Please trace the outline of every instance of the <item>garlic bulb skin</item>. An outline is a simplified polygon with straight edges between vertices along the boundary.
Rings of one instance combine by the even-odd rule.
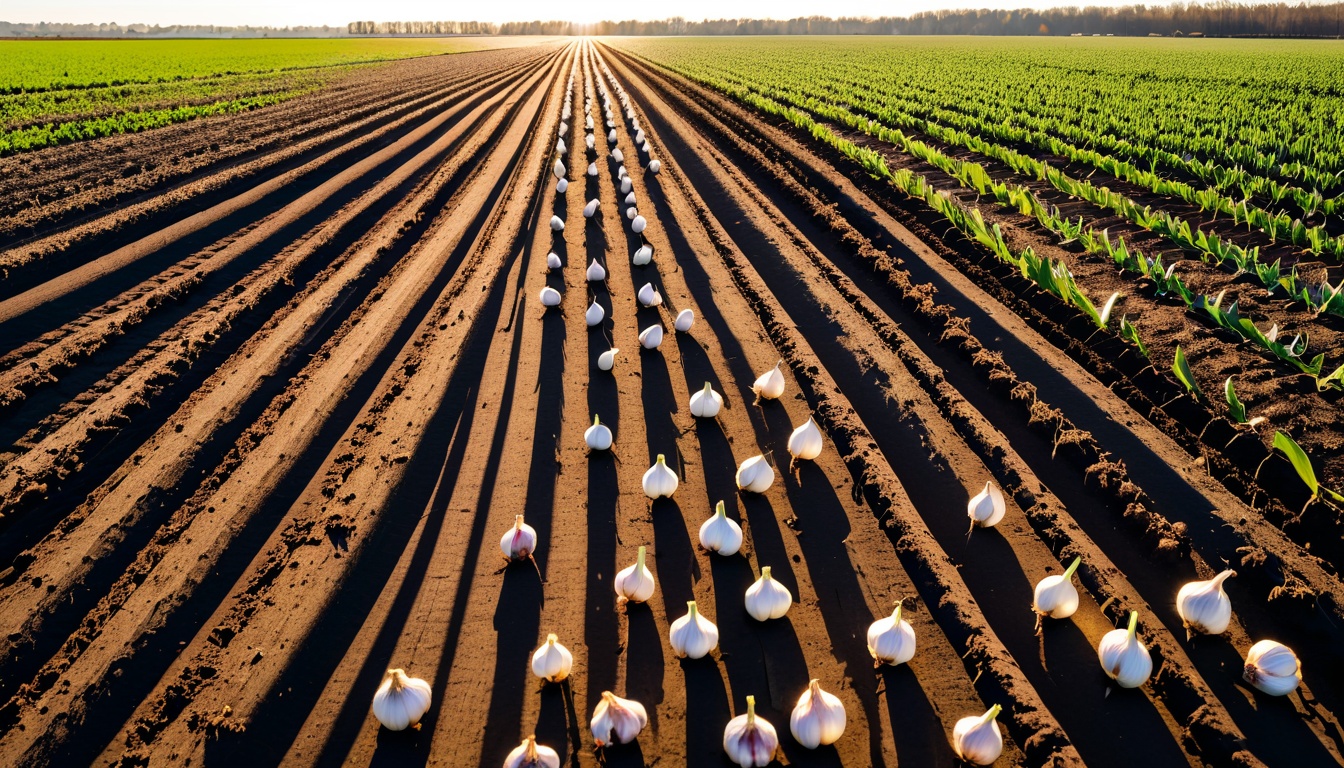
[[[628,175],[623,163],[617,167],[617,175],[618,179],[623,179]]]
[[[748,613],[755,619],[762,622],[784,616],[792,605],[794,599],[786,586],[773,579],[770,566],[764,566],[761,575],[747,590],[745,596],[745,606]]]
[[[584,433],[585,442],[590,450],[604,451],[610,449],[613,443],[613,436],[611,431],[607,426],[600,423],[599,417],[595,414],[593,424]]]
[[[431,686],[426,680],[408,677],[403,670],[398,668],[388,670],[374,696],[372,707],[375,718],[386,728],[393,731],[400,731],[417,724],[430,707],[432,697]]]
[[[651,160],[648,164],[648,169],[651,173],[656,175],[660,173],[661,167],[660,161],[656,160]]]
[[[633,205],[626,210],[626,218],[632,220],[639,214],[637,210]]]
[[[645,133],[641,130],[637,130],[635,136],[635,144],[641,144],[645,142]]]
[[[634,219],[631,226],[633,232],[637,234],[642,233],[645,229],[647,225],[647,221],[642,215],[638,215]]]
[[[749,695],[747,699],[748,709],[747,713],[734,718],[726,725],[724,733],[724,750],[732,761],[743,768],[760,768],[772,762],[779,742],[775,728],[766,720],[755,715],[755,698]]]
[[[903,607],[899,601],[892,615],[878,620],[871,624],[867,632],[867,647],[874,660],[874,666],[887,665],[895,666],[909,661],[914,656],[916,649],[916,637],[911,625],[901,618]]]
[[[500,546],[503,553],[510,561],[528,558],[535,552],[537,537],[535,530],[524,522],[523,515],[516,515],[514,525],[501,537]]]
[[[658,454],[655,464],[649,468],[643,476],[642,487],[647,497],[652,500],[664,497],[670,498],[677,489],[679,482],[677,474],[666,465],[664,454]]]
[[[610,144],[615,144],[617,140],[617,133],[614,128],[608,133],[608,140]]]
[[[619,148],[612,150],[611,156],[614,161],[618,163],[623,163],[624,159],[623,154]]]
[[[815,749],[819,746],[833,744],[844,734],[847,718],[844,706],[838,697],[822,690],[817,679],[813,679],[798,701],[790,716],[790,730],[796,740],[805,748]]]
[[[756,493],[765,493],[773,483],[775,476],[774,468],[768,463],[764,456],[759,454],[744,461],[739,467],[736,474],[736,483],[740,490]]]
[[[1262,692],[1274,696],[1286,695],[1297,688],[1302,679],[1300,663],[1294,652],[1290,648],[1272,640],[1263,640],[1254,644],[1247,654],[1242,678]]]
[[[661,345],[663,338],[663,328],[659,325],[652,325],[640,333],[638,337],[640,343],[643,348],[651,350],[657,348]]]
[[[542,305],[549,308],[558,306],[562,298],[561,294],[553,288],[546,286],[541,290],[539,298]]]
[[[724,501],[718,501],[714,514],[700,526],[698,536],[701,546],[708,550],[724,556],[732,556],[738,552],[743,542],[743,533],[739,525],[727,516]]]
[[[624,201],[626,205],[632,206],[636,204],[636,198],[635,194],[632,190],[626,197]]]
[[[823,447],[823,435],[811,416],[806,423],[798,427],[791,433],[787,445],[789,452],[795,460],[814,460],[819,456]]]
[[[700,418],[713,418],[717,416],[722,406],[722,396],[713,390],[710,382],[706,382],[704,388],[694,393],[690,398],[690,410],[693,416]]]
[[[1059,619],[1068,618],[1075,613],[1079,605],[1079,595],[1071,580],[1082,559],[1077,556],[1062,575],[1053,575],[1043,578],[1035,587],[1033,601],[1033,609],[1038,615]]]
[[[585,137],[585,145],[588,150],[595,150],[595,137],[591,134],[587,134]]]
[[[593,217],[597,210],[599,203],[598,199],[591,199],[585,206],[583,210],[583,215],[587,218]]]
[[[595,162],[590,164],[587,170],[587,175],[591,177],[596,177],[598,173],[598,170]]]
[[[586,271],[586,279],[590,282],[603,282],[607,277],[607,273],[604,267],[601,263],[594,259],[590,264]]]
[[[1152,661],[1148,651],[1136,635],[1138,611],[1131,611],[1128,629],[1115,629],[1105,634],[1099,644],[1098,649],[1099,660],[1105,672],[1122,688],[1135,688],[1144,684],[1148,679],[1152,670]]]
[[[590,725],[597,748],[603,747],[609,744],[627,744],[634,740],[647,724],[648,718],[645,708],[638,702],[618,697],[608,691],[604,691],[595,709]]]
[[[690,330],[694,322],[694,313],[689,307],[681,311],[677,316],[674,322],[674,327],[676,331],[684,333]]]
[[[560,159],[557,159],[552,169],[554,175],[558,178],[563,178],[566,174],[566,167]]]
[[[605,371],[610,371],[614,366],[615,356],[620,350],[614,347],[599,355],[597,364],[599,369]]]
[[[620,194],[626,194],[632,191],[632,182],[629,176],[621,176],[619,186],[620,190]]]
[[[673,622],[669,630],[669,643],[678,657],[696,659],[702,658],[717,647],[720,632],[711,621],[700,615],[695,601],[689,601],[687,614]]]
[[[552,252],[547,254],[547,268],[550,270],[558,269],[562,267],[561,261],[558,255]]]
[[[556,151],[561,154],[566,153],[566,146],[562,138],[558,138],[556,145]],[[561,126],[562,130],[560,131],[560,135],[563,135],[566,126],[562,122]]]
[[[1231,602],[1223,588],[1223,584],[1226,579],[1236,575],[1234,570],[1223,571],[1210,580],[1189,582],[1180,588],[1177,598],[1177,610],[1188,632],[1216,635],[1225,632],[1231,619]]]
[[[785,387],[785,379],[781,371],[782,359],[771,369],[756,379],[752,386],[753,391],[759,399],[777,399],[783,394]]]
[[[1002,492],[991,482],[987,482],[984,488],[968,502],[968,515],[971,519],[972,527],[991,527],[999,523],[1006,513],[1006,504]]]
[[[531,668],[535,676],[542,678],[550,682],[559,682],[568,677],[572,668],[573,658],[569,650],[557,642],[558,638],[556,634],[552,633],[547,635],[547,640],[532,655]]]
[[[646,282],[637,293],[637,297],[640,303],[646,307],[658,306],[662,304],[663,300],[659,292],[650,283]]]
[[[627,602],[643,603],[650,599],[655,591],[656,585],[653,575],[645,564],[646,547],[639,546],[636,563],[618,572],[613,581],[613,586],[618,598],[618,603],[623,604]]]
[[[585,322],[588,327],[592,327],[597,326],[602,323],[605,318],[605,309],[594,300],[585,313]]]
[[[560,768],[560,756],[553,749],[536,743],[535,736],[529,736],[526,740],[508,754],[504,762],[504,768]]]
[[[1000,756],[1003,746],[1002,736],[995,719],[1002,710],[1001,705],[995,704],[982,716],[974,716],[960,719],[953,728],[953,742],[954,750],[961,759],[976,765],[990,765]]]
[[[568,186],[568,181],[562,178],[557,181],[556,187],[556,191],[560,194],[565,194],[567,190]]]
[[[555,232],[560,232],[564,230],[565,226],[564,222],[558,216],[552,215],[550,222],[550,227]]]
[[[637,249],[632,256],[632,263],[636,266],[644,266],[652,262],[653,251],[652,247],[646,244]]]

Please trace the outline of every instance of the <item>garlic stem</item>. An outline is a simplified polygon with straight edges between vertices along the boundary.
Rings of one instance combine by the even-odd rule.
[[[1128,631],[1127,635],[1129,640],[1133,641],[1136,635],[1136,630],[1139,616],[1138,611],[1131,611],[1128,627]]]
[[[892,615],[893,626],[900,626],[903,605],[902,601],[898,601]]]
[[[645,567],[646,546],[639,546],[637,556],[636,571],[641,572]]]
[[[982,725],[986,724],[993,720],[1001,713],[1002,709],[1001,705],[995,704],[987,711],[980,721]],[[1135,612],[1133,616],[1137,617],[1137,612]]]
[[[755,700],[754,695],[748,695],[746,698],[748,710],[747,715],[747,720],[748,726],[753,725],[755,720]]]
[[[1081,563],[1081,557],[1076,557],[1063,574],[1063,581],[1069,581]]]

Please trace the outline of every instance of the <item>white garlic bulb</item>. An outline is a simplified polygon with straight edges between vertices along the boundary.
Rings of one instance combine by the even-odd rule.
[[[565,226],[564,221],[557,216],[553,215],[550,221],[550,227],[555,232],[560,232],[564,230]]]
[[[656,160],[651,160],[648,164],[648,169],[651,173],[656,175],[660,173],[661,167],[660,161]]]
[[[562,138],[568,131],[569,127],[568,123],[562,121],[559,126],[558,135]],[[568,119],[568,108],[566,108],[563,118]],[[563,147],[563,142],[559,142],[559,147]],[[564,149],[559,149],[557,150],[563,153]]]
[[[637,234],[642,233],[645,229],[647,225],[647,221],[642,215],[638,215],[634,219],[631,226],[633,232]]]
[[[599,200],[595,198],[588,201],[583,210],[583,214],[586,218],[590,218],[594,216],[598,208]]]
[[[625,176],[620,179],[620,193],[625,194],[632,191],[632,182],[629,176]]]
[[[639,214],[637,210],[633,205],[627,209],[625,214],[627,219],[632,220]]]
[[[560,304],[562,297],[560,293],[553,288],[546,286],[540,291],[540,301],[546,308],[554,307]]]
[[[654,577],[645,564],[646,547],[639,546],[636,563],[618,572],[613,581],[613,586],[618,598],[618,603],[623,604],[627,602],[644,603],[653,595],[656,586]]]
[[[823,437],[819,428],[811,416],[807,422],[793,430],[788,440],[787,447],[794,460],[814,460],[819,456],[823,447]]]
[[[598,173],[598,170],[595,162],[590,164],[587,170],[587,175],[591,177],[596,177]]]
[[[652,262],[653,250],[651,246],[645,244],[636,250],[632,256],[632,263],[637,266],[643,266]]]
[[[736,474],[736,483],[740,490],[756,493],[764,493],[772,486],[775,476],[774,469],[763,455],[758,454],[744,461],[739,467]]]
[[[535,736],[529,736],[523,743],[510,752],[503,764],[504,768],[560,768],[560,759],[558,753],[550,748],[536,743]]]
[[[771,369],[756,379],[752,386],[753,391],[759,399],[777,399],[783,394],[785,387],[785,379],[781,371],[782,359]]]
[[[962,718],[955,724],[953,732],[953,742],[954,750],[961,759],[976,765],[990,765],[1000,756],[1003,746],[1003,739],[995,719],[1003,708],[996,703],[984,715]]]
[[[562,178],[557,181],[556,188],[557,193],[562,194],[562,195],[566,193],[568,186],[568,181]]]
[[[501,537],[500,546],[505,557],[512,561],[531,557],[535,551],[537,543],[537,535],[535,529],[525,523],[522,514],[515,516],[515,524]]]
[[[696,659],[702,658],[717,647],[720,632],[711,621],[699,614],[696,601],[687,602],[688,613],[671,624],[669,631],[669,643],[678,657]]]
[[[585,145],[588,150],[592,150],[595,149],[595,137],[591,134],[585,134]]]
[[[617,175],[618,179],[623,179],[628,175],[623,163],[617,167]]]
[[[726,509],[723,500],[716,504],[715,513],[700,526],[698,536],[701,546],[707,550],[712,551],[724,556],[732,556],[738,552],[743,542],[743,533],[739,525],[734,521],[726,516]]]
[[[675,330],[679,332],[688,332],[691,328],[694,322],[694,313],[689,307],[681,311],[676,317],[674,323]]]
[[[417,724],[430,707],[432,695],[430,684],[426,680],[408,677],[403,670],[398,668],[388,670],[374,696],[372,708],[373,713],[382,726],[393,731],[400,731]]]
[[[1231,602],[1222,586],[1226,579],[1236,575],[1234,571],[1229,569],[1221,572],[1212,579],[1187,583],[1179,590],[1177,598],[1177,610],[1188,633],[1194,632],[1215,635],[1223,633],[1229,625],[1231,616]]]
[[[590,282],[603,282],[607,277],[607,273],[603,265],[595,259],[590,264],[586,271],[586,279]]]
[[[547,254],[547,268],[551,270],[562,268],[562,263],[558,255],[553,252]]]
[[[613,128],[608,135],[608,139],[609,143],[614,144],[617,142],[617,131]]]
[[[971,526],[988,528],[998,524],[1006,513],[1006,504],[1002,492],[991,482],[987,482],[984,488],[977,494],[971,498],[968,504],[968,515],[971,520]]]
[[[600,423],[599,417],[595,414],[593,424],[584,432],[584,438],[587,445],[591,450],[595,450],[602,451],[610,449],[613,443],[613,435],[610,429],[606,426]]]
[[[604,691],[595,709],[590,726],[597,747],[601,748],[609,744],[624,744],[632,742],[647,724],[648,718],[645,708],[638,702],[616,696],[609,691]]]
[[[1286,695],[1298,687],[1302,678],[1300,662],[1293,651],[1286,646],[1271,640],[1263,640],[1254,644],[1247,654],[1242,678],[1259,690],[1269,695],[1278,696]]]
[[[909,661],[914,656],[916,649],[916,637],[911,625],[902,618],[903,605],[899,601],[892,615],[878,620],[871,624],[867,632],[867,647],[874,660],[874,666],[887,665],[895,666]]]
[[[558,178],[563,178],[566,174],[566,168],[562,161],[557,158],[552,169],[554,175]]]
[[[748,712],[731,719],[724,731],[724,749],[732,761],[743,768],[759,768],[767,765],[773,760],[778,744],[778,737],[774,728],[769,722],[755,714],[755,697],[750,695],[747,698]]]
[[[1131,611],[1128,629],[1117,629],[1107,632],[1099,643],[1098,650],[1099,659],[1104,670],[1121,688],[1134,688],[1140,686],[1146,682],[1152,672],[1152,661],[1147,649],[1136,635],[1138,611]]]
[[[1037,613],[1039,626],[1040,618],[1046,616],[1058,619],[1068,618],[1075,613],[1079,605],[1079,595],[1071,580],[1081,562],[1081,557],[1076,557],[1063,573],[1044,577],[1035,587],[1033,599],[1033,610]]]
[[[627,195],[624,201],[626,205],[630,205],[632,206],[636,204],[636,198],[635,193],[632,191],[627,194]]]
[[[593,118],[591,116],[587,116],[585,120],[585,128],[590,131],[593,130],[594,126]]]
[[[599,355],[597,364],[599,369],[605,371],[610,371],[614,366],[615,356],[620,350],[614,347]]]
[[[663,339],[663,328],[659,325],[652,325],[644,330],[639,334],[638,339],[642,347],[650,350],[658,348],[661,344]]]
[[[690,410],[692,415],[698,418],[713,418],[717,416],[722,406],[722,396],[713,390],[710,382],[706,382],[704,388],[691,395],[690,400]]]
[[[635,135],[635,142],[638,144],[642,144],[645,140],[645,136],[642,130],[638,130]]]
[[[646,307],[658,306],[662,304],[663,300],[661,295],[651,284],[646,282],[637,293],[637,297],[640,303]]]
[[[679,483],[677,474],[665,464],[665,454],[658,454],[655,464],[643,473],[642,486],[647,497],[652,500],[664,497],[670,498],[677,489]]]
[[[550,682],[560,682],[569,676],[574,661],[571,652],[558,642],[557,634],[549,633],[545,642],[533,654],[531,664],[533,674]]]
[[[821,689],[818,679],[813,679],[796,704],[790,718],[790,730],[796,740],[805,748],[815,749],[819,746],[833,744],[844,734],[847,718],[845,708],[839,698]]]
[[[618,163],[623,163],[623,154],[619,148],[612,150],[611,156],[614,161]]]
[[[591,305],[585,313],[585,321],[588,327],[593,327],[602,323],[605,318],[605,309],[594,299]]]
[[[764,566],[760,577],[747,590],[745,596],[745,606],[748,613],[755,619],[762,622],[784,616],[793,603],[793,598],[787,587],[773,578],[770,566]]]
[[[566,146],[563,139],[558,138],[556,145],[556,151],[561,154],[566,153]],[[563,135],[565,127],[563,123],[561,125],[562,129],[559,133]]]

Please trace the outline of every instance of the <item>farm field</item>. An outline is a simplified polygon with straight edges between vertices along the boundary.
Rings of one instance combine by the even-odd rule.
[[[1337,765],[1344,761],[1344,608],[1340,602],[1343,364],[1337,174],[1340,54],[1331,46],[1162,40],[569,40],[360,66],[272,106],[0,156],[0,763],[20,765],[498,765],[530,734],[570,766],[725,765],[724,727],[749,707],[778,729],[780,765],[953,765],[956,724],[1000,706],[1001,766]],[[369,705],[389,668],[428,681],[433,698],[417,729],[381,729]],[[846,707],[847,727],[835,744],[809,751],[790,731],[790,713],[813,678]],[[1221,633],[1188,635],[1176,592],[1227,569],[1232,615]],[[589,724],[604,690],[643,704],[649,720],[635,743],[596,750]],[[1152,673],[1126,689],[1103,672],[1097,645],[1135,614]],[[1263,639],[1285,644],[1300,661],[1301,685],[1274,697],[1244,680],[1246,653]],[[898,606],[917,643],[907,662],[875,667],[867,633]],[[1077,612],[1037,622],[1032,589],[1076,561]],[[785,616],[757,622],[743,597],[765,570],[790,593]],[[719,630],[716,649],[699,659],[678,658],[689,601]],[[573,654],[566,681],[543,684],[530,664],[551,633]],[[744,536],[732,555],[707,551],[701,531],[719,503]],[[642,556],[657,586],[645,602],[617,603],[616,576]],[[791,461],[810,439],[809,418],[820,428],[820,453]],[[501,550],[520,540],[531,555],[509,563]],[[998,522],[969,530],[968,505]],[[705,416],[707,385],[723,405]],[[615,438],[604,451],[595,416]]]

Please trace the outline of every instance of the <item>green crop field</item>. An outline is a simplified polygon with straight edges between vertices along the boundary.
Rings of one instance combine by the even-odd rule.
[[[353,66],[401,58],[448,54],[516,44],[510,38],[430,38],[426,39],[368,39],[20,41],[0,42],[0,154],[37,149],[56,144],[152,128],[214,114],[237,112],[272,104],[312,91]]]

